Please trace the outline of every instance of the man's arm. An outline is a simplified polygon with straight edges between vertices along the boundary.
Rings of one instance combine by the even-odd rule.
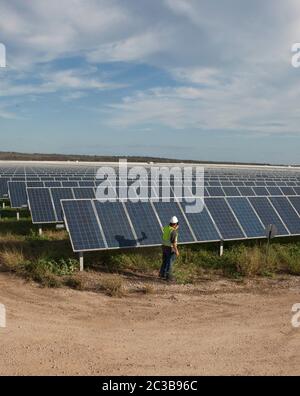
[[[176,256],[179,256],[179,252],[177,244],[177,232],[174,230],[171,234],[171,239],[172,249],[174,253],[175,251]]]

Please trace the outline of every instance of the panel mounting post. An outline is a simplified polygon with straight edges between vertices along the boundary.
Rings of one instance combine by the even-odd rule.
[[[42,236],[43,232],[42,228],[39,228],[39,236]]]
[[[16,215],[17,217],[17,221],[21,220],[20,219],[20,213],[18,211]]]
[[[84,256],[83,252],[79,252],[79,260],[80,272],[84,271]]]
[[[224,252],[224,241],[221,241],[220,244],[220,257],[222,257]]]
[[[2,203],[2,208],[5,209],[5,202]]]

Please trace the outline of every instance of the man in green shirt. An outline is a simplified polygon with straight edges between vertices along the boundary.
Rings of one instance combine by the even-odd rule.
[[[172,271],[172,267],[174,262],[179,255],[178,246],[177,248],[178,238],[178,229],[179,225],[177,217],[173,216],[170,221],[169,225],[165,226],[163,229],[162,252],[162,264],[159,275],[162,278],[168,280],[173,280]]]

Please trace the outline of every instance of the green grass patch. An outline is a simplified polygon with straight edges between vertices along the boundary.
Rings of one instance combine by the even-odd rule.
[[[244,277],[269,276],[280,274],[300,275],[300,238],[288,238],[272,240],[268,261],[266,259],[266,241],[262,240],[226,243],[223,257],[219,256],[219,244],[197,244],[180,246],[180,255],[174,266],[174,274],[179,284],[195,283],[201,280],[210,279],[215,275],[239,279]],[[37,227],[33,225],[30,220],[17,221],[13,218],[0,220],[0,266],[2,270],[14,272],[26,278],[36,281],[45,286],[54,287],[65,285],[80,290],[84,287],[81,279],[76,276],[79,267],[77,255],[73,253],[67,232],[63,230],[56,230],[54,226],[47,226],[43,228],[43,234],[39,236]],[[136,278],[151,277],[157,277],[161,262],[161,248],[143,248],[105,251],[85,254],[85,266],[88,270]],[[113,278],[107,285],[99,285],[100,289],[111,295],[122,293],[123,286],[118,286],[117,278]]]

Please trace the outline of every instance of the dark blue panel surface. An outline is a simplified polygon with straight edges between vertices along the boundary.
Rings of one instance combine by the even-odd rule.
[[[122,203],[118,201],[114,202],[106,202],[94,201],[95,206],[99,217],[102,228],[106,238],[107,243],[109,248],[124,247],[129,247],[136,246],[137,244],[125,211]]]
[[[74,196],[77,199],[94,199],[95,197],[95,192],[94,188],[86,187],[79,187],[77,188],[73,188]]]
[[[209,194],[209,196],[216,197],[221,196],[225,196],[225,194],[222,188],[220,187],[206,187]]]
[[[48,188],[52,187],[50,188],[55,187],[62,187],[62,186],[61,182],[57,181],[48,181],[44,182],[44,187],[50,187]]]
[[[239,196],[241,195],[237,187],[225,187],[227,186],[223,187],[223,189],[225,193],[226,196]]]
[[[266,187],[253,187],[253,190],[257,196],[268,196],[269,194],[269,193]]]
[[[50,190],[55,208],[56,213],[58,222],[62,222],[63,220],[63,215],[62,211],[61,200],[72,199],[74,199],[73,193],[71,188],[51,188]]]
[[[224,198],[206,198],[205,203],[215,222],[222,236],[223,240],[241,239],[245,237],[237,221],[231,211],[229,207]]]
[[[230,197],[227,200],[239,221],[244,230],[248,238],[262,237],[265,236],[265,229],[259,220],[255,212],[249,203],[246,197],[238,197],[234,198]]]
[[[298,213],[299,217],[300,215],[300,196],[293,196],[288,198],[291,203]]]
[[[26,207],[28,204],[27,200],[26,183],[24,182],[8,182],[9,191],[10,203],[12,208],[19,208]]]
[[[293,207],[289,201],[287,197],[271,197],[270,199],[275,208],[279,214],[281,218],[289,230],[291,234],[298,235],[300,234],[300,218]]]
[[[0,178],[0,198],[2,198],[8,195],[8,182],[11,180],[8,178]]]
[[[160,245],[162,240],[162,231],[159,223],[150,202],[140,202],[134,203],[129,201],[125,203],[131,220],[139,241],[141,245]]]
[[[274,196],[279,195],[283,195],[283,194],[280,188],[275,186],[269,186],[271,187],[267,187],[268,191],[269,191],[270,195]]]
[[[54,206],[51,199],[50,190],[47,188],[28,188],[27,191],[31,214],[32,218],[32,222],[36,224],[51,223],[55,223],[57,220],[55,214]]]
[[[291,196],[296,195],[296,193],[292,187],[281,187],[281,189],[284,195]]]
[[[265,227],[266,227],[272,224],[276,225],[278,231],[278,235],[288,235],[289,233],[272,206],[269,201],[267,197],[250,197],[249,199],[254,208],[261,220]]]
[[[62,181],[62,187],[78,187],[78,181]]]
[[[69,201],[62,201],[62,205],[66,222],[72,243],[73,249],[76,252],[97,250],[104,249],[106,246],[103,239],[97,218],[94,211],[92,201],[90,200],[71,200]]]
[[[219,234],[211,218],[208,213],[207,209],[204,205],[202,211],[198,213],[188,213],[187,209],[191,205],[186,202],[182,202],[181,205],[184,211],[188,221],[193,230],[196,237],[197,241],[201,242],[208,241],[218,241],[221,239]]]
[[[253,187],[238,187],[238,191],[239,190],[241,195],[244,196],[255,196],[255,194],[253,190]]]

